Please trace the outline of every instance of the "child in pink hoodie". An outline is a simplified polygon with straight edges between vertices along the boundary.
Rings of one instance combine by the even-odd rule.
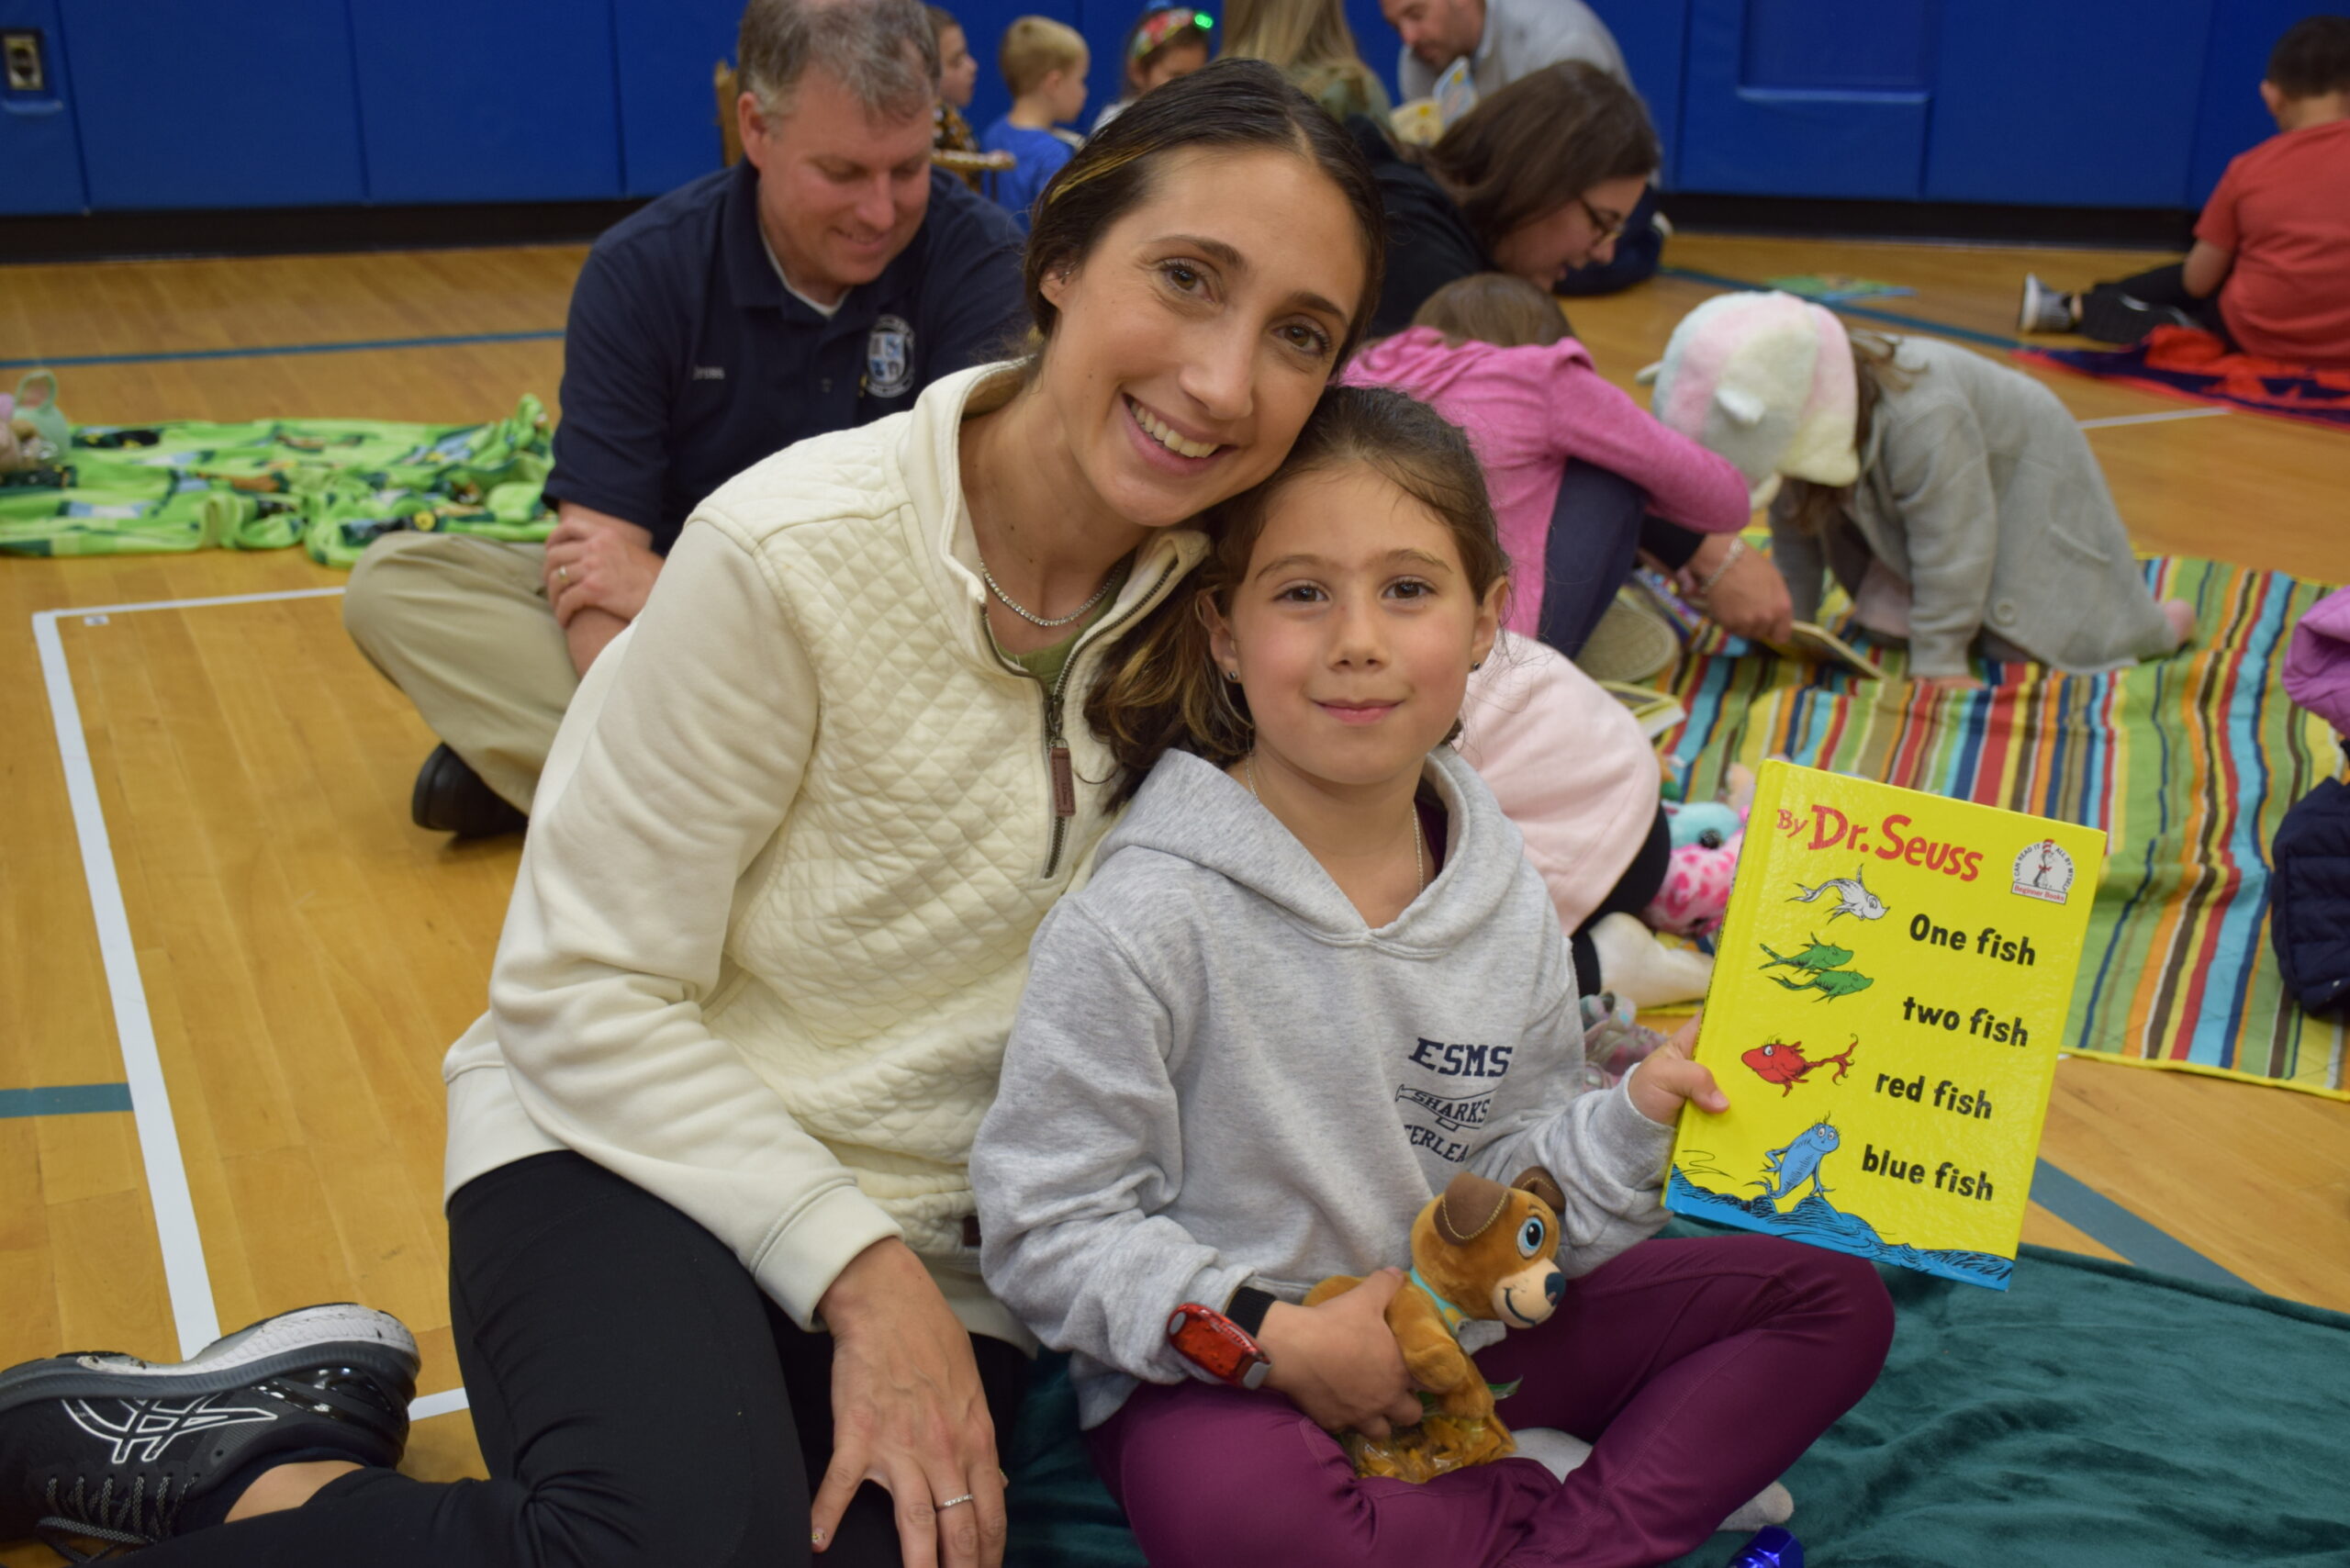
[[[1342,377],[1355,384],[1391,386],[1418,397],[1467,431],[1483,465],[1513,574],[1506,628],[1550,643],[1573,656],[1632,567],[1643,529],[1638,508],[1615,517],[1578,515],[1572,504],[1561,508],[1561,485],[1572,464],[1606,470],[1647,494],[1647,513],[1699,532],[1736,532],[1750,522],[1749,489],[1732,464],[1662,425],[1596,372],[1588,352],[1570,336],[1556,302],[1522,279],[1487,273],[1456,280],[1428,298],[1406,330],[1368,346]]]

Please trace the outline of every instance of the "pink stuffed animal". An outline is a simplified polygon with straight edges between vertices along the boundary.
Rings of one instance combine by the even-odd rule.
[[[1754,787],[1751,772],[1734,764],[1727,776],[1722,801],[1687,803],[1664,802],[1673,845],[1668,873],[1659,892],[1640,918],[1654,930],[1694,936],[1708,935],[1719,926],[1726,909]]]

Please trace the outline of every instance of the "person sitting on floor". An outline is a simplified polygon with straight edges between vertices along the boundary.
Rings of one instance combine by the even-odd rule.
[[[1406,101],[1430,97],[1439,76],[1458,63],[1466,63],[1470,103],[1480,101],[1545,68],[1568,61],[1583,62],[1631,87],[1621,49],[1603,20],[1581,0],[1381,0],[1382,12],[1404,40],[1397,66],[1399,85]],[[1652,276],[1660,263],[1664,233],[1657,225],[1654,189],[1649,186],[1628,210],[1611,255],[1581,264],[1549,286],[1563,296],[1615,293]]]
[[[1392,102],[1378,77],[1362,61],[1339,0],[1230,0],[1225,17],[1223,53],[1228,57],[1261,59],[1282,70],[1294,83],[1340,121],[1359,113],[1384,122],[1392,111]]]
[[[1569,270],[1609,261],[1625,218],[1662,161],[1656,132],[1638,95],[1614,75],[1581,61],[1546,67],[1484,99],[1429,149],[1401,149],[1367,116],[1348,120],[1348,128],[1371,162],[1388,217],[1391,238],[1374,332],[1382,336],[1403,332],[1431,297],[1447,285],[1476,274],[1507,273],[1547,291]],[[1557,516],[1573,519],[1572,535],[1612,534],[1617,526],[1639,529],[1642,547],[1667,567],[1705,585],[1706,613],[1733,634],[1767,641],[1785,640],[1794,620],[1785,585],[1758,556],[1733,549],[1736,534],[1709,535],[1667,523],[1643,525],[1648,498],[1637,484],[1595,463],[1571,465],[1558,495]]]
[[[1908,644],[1910,678],[1937,686],[1975,689],[1969,656],[2042,663],[2074,674],[2098,673],[2176,651],[2193,629],[2192,605],[2154,600],[2098,461],[2070,412],[2041,382],[1959,346],[1937,340],[1850,333],[1832,312],[1778,293],[1739,293],[1707,301],[1676,326],[1655,382],[1655,412],[1663,422],[1730,458],[1770,508],[1771,561],[1785,577],[1798,620],[1816,621],[1827,571],[1852,594],[1856,621],[1880,639]]]
[[[1505,274],[1479,273],[1443,286],[1420,308],[1410,329],[1369,346],[1346,373],[1350,383],[1392,386],[1425,399],[1467,431],[1480,455],[1511,566],[1512,590],[1503,625],[1575,656],[1630,571],[1648,515],[1703,533],[1737,534],[1751,519],[1747,485],[1729,462],[1664,425],[1599,374],[1554,302],[1530,283]],[[1623,477],[1642,491],[1645,506],[1619,513],[1555,516],[1556,498],[1568,473],[1592,464]]]
[[[364,654],[408,695],[441,742],[416,779],[411,811],[418,826],[466,836],[521,827],[550,745],[582,675],[604,646],[639,613],[688,513],[707,494],[750,465],[796,442],[904,410],[936,378],[991,358],[1024,323],[1018,231],[998,208],[928,162],[940,64],[929,18],[918,0],[750,0],[741,24],[739,116],[745,162],[673,191],[602,236],[573,289],[548,499],[559,522],[543,547],[420,532],[387,534],[354,566],[343,622]],[[863,62],[893,62],[878,78]]]
[[[980,151],[976,134],[965,117],[975,94],[979,65],[968,48],[967,31],[954,15],[939,6],[925,6],[938,45],[941,65],[937,103],[934,110],[934,152],[976,153]],[[975,190],[981,189],[979,172],[957,174]]]
[[[1081,34],[1063,24],[1040,16],[1018,17],[1006,30],[999,50],[999,66],[1013,101],[1008,112],[987,128],[980,139],[984,151],[1011,153],[1017,161],[1013,168],[994,177],[994,195],[1025,230],[1032,209],[1048,181],[1071,159],[1080,139],[1057,129],[1061,122],[1076,120],[1085,103],[1089,52]]]
[[[1167,83],[1198,72],[1209,62],[1214,16],[1186,5],[1157,5],[1139,14],[1121,41],[1123,95],[1102,107],[1091,126],[1096,135],[1143,94]]]
[[[2195,242],[2186,260],[2076,294],[2058,293],[2027,274],[2018,329],[2024,332],[2080,332],[2100,342],[2134,344],[2158,325],[2191,326],[2219,335],[2233,350],[2273,360],[2320,367],[2350,367],[2350,17],[2316,15],[2289,28],[2274,50],[2259,91],[2280,133],[2232,160],[2197,223]]]

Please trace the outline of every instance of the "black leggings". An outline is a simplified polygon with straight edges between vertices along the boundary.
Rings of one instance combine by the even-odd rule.
[[[1669,870],[1672,847],[1669,821],[1661,804],[1653,820],[1647,839],[1617,882],[1571,936],[1571,954],[1583,995],[1593,995],[1604,989],[1595,946],[1587,933],[1602,919],[1616,913],[1638,914],[1656,898]]]
[[[2207,297],[2198,297],[2186,290],[2183,263],[2171,263],[2121,280],[2098,284],[2081,297],[2081,333],[2099,342],[2128,345],[2136,343],[2156,326],[2180,324],[2174,312],[2184,314],[2191,323],[2234,344],[2220,310],[2217,292]]]
[[[699,1568],[869,1568],[901,1562],[889,1495],[869,1483],[856,1494],[827,1552],[814,1559],[809,1546],[811,1495],[831,1455],[830,1336],[802,1332],[767,1297],[730,1249],[670,1205],[577,1155],[557,1152],[523,1159],[471,1181],[449,1203],[454,1338],[489,1480],[431,1484],[375,1468],[337,1479],[301,1508],[193,1532],[142,1552],[147,1568],[612,1568],[694,1563]],[[1026,1355],[1000,1340],[973,1337],[979,1369],[1001,1445],[1006,1440],[1029,1376]]]
[[[1576,658],[1619,589],[1628,579],[1642,550],[1675,569],[1684,564],[1701,545],[1706,536],[1649,514],[1647,493],[1631,480],[1587,462],[1569,462],[1562,477],[1545,547],[1544,590],[1538,632],[1539,639],[1572,658]]]

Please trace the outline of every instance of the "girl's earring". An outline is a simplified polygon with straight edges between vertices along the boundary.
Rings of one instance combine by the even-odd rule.
[[[1253,721],[1240,710],[1231,696],[1231,689],[1238,683],[1237,671],[1225,670],[1225,684],[1214,689],[1216,705],[1230,723],[1236,734],[1244,735],[1253,732]]]

